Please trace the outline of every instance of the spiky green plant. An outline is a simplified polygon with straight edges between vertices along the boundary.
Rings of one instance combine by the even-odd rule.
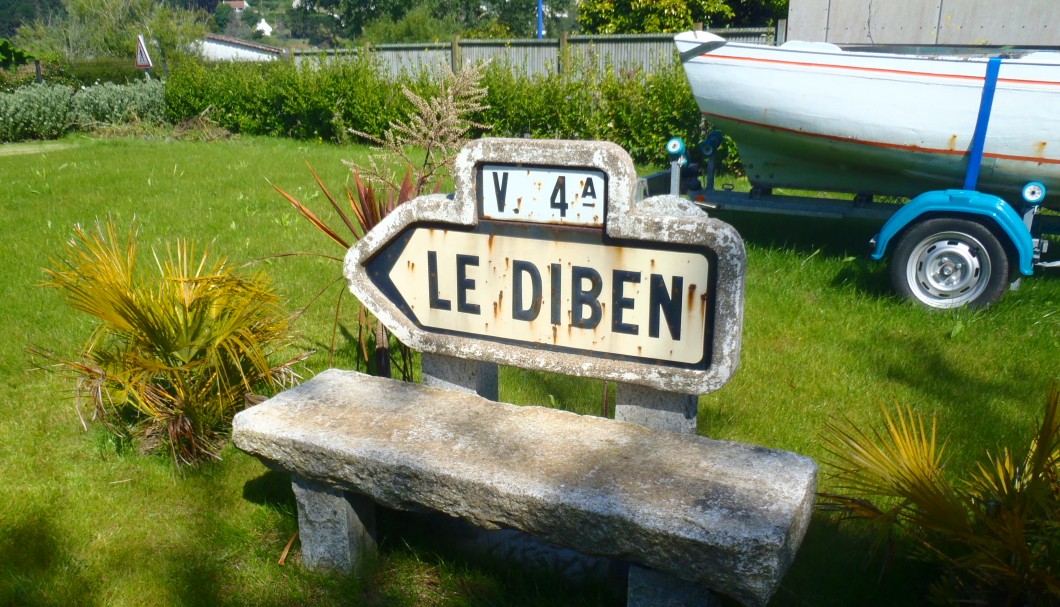
[[[224,258],[212,258],[208,250],[201,255],[185,240],[168,247],[164,258],[154,255],[155,264],[148,275],[137,267],[136,229],[131,228],[123,243],[112,221],[91,232],[78,226],[62,254],[46,271],[46,285],[59,291],[70,306],[99,319],[77,358],[56,363],[77,378],[79,395],[88,397],[93,417],[117,433],[138,438],[143,450],[167,448],[177,463],[192,464],[217,455],[233,417],[255,391],[272,389],[293,380],[292,366],[303,357],[296,356],[276,365],[269,361],[290,345],[292,333],[289,320],[264,273],[239,276]]]
[[[465,143],[472,128],[488,128],[471,120],[470,116],[488,107],[481,103],[487,92],[480,84],[483,66],[468,67],[455,74],[445,65],[439,75],[439,90],[435,96],[425,99],[406,87],[401,88],[414,107],[408,121],[393,121],[382,139],[360,131],[354,133],[380,144],[381,154],[373,157],[363,170],[349,161],[354,187],[346,186],[349,213],[334,197],[310,165],[309,169],[318,186],[350,235],[346,237],[339,234],[344,230],[329,225],[301,201],[277,186],[272,185],[301,215],[330,240],[345,249],[362,237],[396,207],[432,189],[436,192],[451,169],[457,154]],[[412,380],[411,349],[392,338],[386,328],[362,308],[359,312],[358,354],[367,371],[390,378],[392,362],[405,381]],[[343,292],[341,291],[336,306],[331,348],[333,355]],[[423,160],[414,160],[412,150],[422,150]],[[395,164],[404,167],[403,177],[392,169]],[[340,261],[338,257],[323,255]]]
[[[1060,379],[1052,383],[1042,423],[1023,458],[1003,448],[1000,455],[989,454],[967,478],[952,482],[944,472],[943,446],[937,443],[935,419],[928,430],[922,418],[911,410],[899,410],[896,417],[884,410],[886,430],[866,432],[846,423],[828,425],[825,440],[836,479],[837,492],[820,494],[819,508],[836,514],[843,520],[872,521],[888,533],[898,528],[915,541],[921,557],[937,563],[946,574],[932,589],[932,598],[941,604],[961,603],[991,605],[1051,605],[1060,602],[1060,460]]]
[[[346,195],[350,211],[345,211],[320,178],[313,168],[309,166],[310,171],[320,189],[349,232],[349,236],[344,237],[338,233],[342,230],[333,228],[301,201],[277,186],[272,185],[300,214],[331,241],[345,250],[375,227],[383,218],[399,205],[414,198],[411,168],[407,171],[401,184],[395,189],[386,189],[381,194],[354,169],[352,173],[354,184],[352,188],[347,184]],[[399,341],[391,347],[391,337],[383,325],[361,307],[358,313],[358,353],[366,371],[380,376],[391,377],[391,362],[397,367],[403,380],[412,380],[411,350]],[[344,289],[340,291],[339,297],[336,303],[330,351],[333,358]],[[329,255],[321,256],[341,262],[341,258]],[[333,282],[326,285],[325,290],[331,287]],[[341,274],[335,281],[343,279]]]

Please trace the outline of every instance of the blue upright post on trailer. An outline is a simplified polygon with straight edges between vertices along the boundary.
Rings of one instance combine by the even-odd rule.
[[[1016,213],[1011,204],[996,196],[976,191],[977,183],[984,153],[985,141],[1002,59],[995,56],[988,61],[979,111],[969,153],[969,159],[963,190],[927,191],[904,205],[888,219],[877,235],[872,239],[874,251],[870,257],[878,260],[883,258],[891,240],[905,228],[916,222],[927,213],[946,214],[975,215],[992,220],[1011,241],[1017,253],[1019,271],[1026,276],[1033,273],[1034,253],[1034,243],[1022,217]]]
[[[976,126],[969,155],[969,160],[963,190],[975,190],[980,172],[985,145],[985,140],[994,98],[1001,62],[1001,57],[995,57],[990,59],[988,63]]]

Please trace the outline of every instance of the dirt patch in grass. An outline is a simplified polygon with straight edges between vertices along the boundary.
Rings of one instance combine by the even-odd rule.
[[[75,143],[53,142],[33,142],[29,143],[22,143],[0,144],[0,157],[30,154],[42,153],[61,150],[76,147]]]

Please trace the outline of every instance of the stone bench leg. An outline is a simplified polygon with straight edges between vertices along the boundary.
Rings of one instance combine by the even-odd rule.
[[[297,503],[299,532],[301,544],[303,565],[311,569],[332,569],[356,573],[367,558],[371,558],[375,554],[377,547],[375,539],[375,506],[371,499],[363,496],[351,495],[339,488],[297,475],[292,475],[292,484]]]
[[[498,366],[492,363],[484,363],[424,352],[421,358],[423,385],[475,394],[494,401],[498,400],[499,389]]]
[[[690,434],[697,434],[698,397],[690,395],[661,391],[647,387],[629,384],[619,384],[616,396],[615,419],[632,423],[654,429]],[[627,607],[715,607],[720,604],[716,594],[704,587],[658,571],[631,565],[628,576]]]

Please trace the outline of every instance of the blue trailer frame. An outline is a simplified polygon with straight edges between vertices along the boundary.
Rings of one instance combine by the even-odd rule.
[[[940,270],[939,280],[947,278],[965,262],[977,263],[976,255],[1003,247],[997,256],[1012,268],[1003,268],[1003,275],[1015,289],[1019,283],[1019,276],[1032,276],[1035,266],[1060,267],[1060,262],[1042,262],[1042,255],[1049,249],[1044,234],[1060,234],[1060,217],[1041,215],[1041,201],[1046,195],[1042,183],[1031,181],[1023,188],[1024,200],[1016,203],[976,190],[1002,58],[994,57],[988,61],[981,101],[962,188],[927,191],[903,204],[876,202],[869,196],[860,195],[848,200],[802,196],[775,195],[769,190],[754,188],[748,193],[715,188],[715,152],[720,142],[720,134],[711,133],[700,147],[706,160],[705,175],[700,176],[700,166],[688,164],[683,141],[672,140],[666,145],[671,158],[671,169],[643,179],[642,195],[683,194],[707,209],[761,212],[835,219],[859,218],[883,221],[882,227],[870,241],[871,259],[882,260],[897,247],[906,255],[910,247],[890,246],[930,220],[949,220],[951,225],[979,225],[987,229],[973,227],[987,244],[969,236],[969,243],[939,244],[951,248],[951,258],[937,263],[950,265]],[[897,284],[906,279],[911,286],[903,290],[929,307],[955,307],[967,303],[960,299],[946,300],[951,294],[942,287],[924,297],[917,293],[917,280],[922,283],[925,291],[931,291],[931,278],[910,266],[904,279],[900,269],[892,269],[892,279]],[[968,296],[970,305],[990,305],[1001,295],[995,280],[992,294]],[[986,272],[991,271],[991,259],[982,261]],[[930,250],[930,242],[916,251]],[[924,263],[920,260],[906,260],[907,264]]]

